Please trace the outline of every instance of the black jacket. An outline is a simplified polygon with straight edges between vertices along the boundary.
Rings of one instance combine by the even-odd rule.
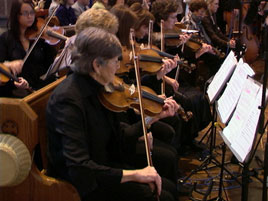
[[[102,86],[88,76],[84,76],[73,73],[66,78],[55,90],[51,96],[47,106],[48,149],[49,166],[48,171],[51,176],[58,177],[71,182],[79,191],[81,197],[92,192],[98,188],[109,188],[110,185],[115,186],[120,184],[122,173],[124,166],[121,162],[122,151],[131,153],[135,152],[136,144],[138,137],[142,130],[140,122],[132,126],[121,129],[115,113],[108,110],[101,104],[98,98],[98,92],[101,90]]]
[[[44,81],[40,79],[40,75],[41,76],[46,73],[51,63],[53,62],[56,55],[56,51],[53,47],[49,45],[41,38],[37,43],[32,52],[26,61],[22,69],[22,72],[16,76],[21,77],[27,80],[30,86],[34,89],[39,89],[55,79],[49,79]],[[24,59],[26,53],[20,41],[12,35],[14,34],[9,31],[3,33],[0,37],[0,62],[17,60],[20,59]],[[0,87],[0,92],[4,91],[6,87],[8,87],[7,91],[11,90],[15,87],[11,82],[6,86]],[[0,94],[0,96],[5,96],[5,94]]]
[[[211,40],[212,44],[214,47],[218,47],[222,49],[228,48],[227,47],[228,39],[221,31],[217,25],[216,20],[216,19],[215,15],[210,15],[210,14],[208,11],[206,15],[202,20],[202,24],[205,29],[205,30],[207,34]]]

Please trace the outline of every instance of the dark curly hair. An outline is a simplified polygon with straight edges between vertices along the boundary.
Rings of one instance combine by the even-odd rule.
[[[170,14],[178,11],[179,6],[176,0],[157,0],[153,2],[151,11],[155,18],[156,23],[160,23],[161,20],[167,20]]]
[[[192,12],[197,11],[202,8],[205,8],[203,9],[207,10],[207,5],[206,1],[202,0],[191,0],[189,6],[189,10]]]

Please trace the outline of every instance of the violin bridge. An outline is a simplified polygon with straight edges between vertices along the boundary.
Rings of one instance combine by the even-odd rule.
[[[130,89],[128,89],[131,95],[133,95],[135,92],[135,85],[133,84],[128,88]]]

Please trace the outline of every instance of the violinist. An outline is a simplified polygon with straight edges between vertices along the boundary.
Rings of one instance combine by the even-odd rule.
[[[28,86],[35,90],[39,89],[51,82],[54,81],[54,77],[51,77],[45,81],[41,80],[40,77],[42,75],[46,72],[49,66],[53,61],[56,54],[56,50],[42,39],[38,41],[32,52],[24,64],[22,60],[23,60],[27,52],[32,45],[33,41],[28,39],[26,33],[29,30],[36,30],[36,24],[35,13],[32,2],[29,0],[15,0],[12,2],[11,9],[9,19],[8,30],[0,36],[0,62],[8,62],[7,66],[8,66],[13,74],[19,77],[23,77],[28,83]],[[7,87],[11,90],[15,89],[13,83],[9,83],[1,87]],[[23,91],[19,96],[24,96],[28,94],[28,91]]]
[[[104,9],[97,9],[91,8],[81,14],[79,18],[76,23],[75,28],[77,34],[89,27],[96,27],[104,29],[109,32],[114,34],[117,32],[118,28],[118,20],[113,14],[108,11]],[[63,50],[60,55],[56,58],[50,68],[53,69],[50,73],[54,73],[62,69],[67,68],[70,66],[71,62],[71,53],[72,49],[76,36],[77,35],[74,35],[66,42]]]
[[[74,0],[60,0],[60,6],[57,10],[55,16],[59,19],[60,25],[60,26],[64,26],[73,25],[76,23],[77,17],[76,17],[74,9],[72,7],[73,3],[74,5]]]
[[[121,5],[118,5],[113,7],[110,11],[118,17],[119,21],[119,29],[117,35],[122,45],[130,49],[130,42],[129,38],[130,28],[134,28],[137,30],[134,32],[138,33],[139,38],[140,37],[144,37],[145,36],[147,31],[145,31],[146,27],[148,27],[148,23],[146,26],[144,22],[141,23],[140,18],[129,8],[125,6]],[[158,80],[162,79],[162,77],[176,67],[177,63],[176,59],[172,60],[173,59],[163,59],[163,63],[162,68],[158,71],[156,75]],[[152,18],[152,16],[146,12],[142,15],[146,18],[145,21],[150,21],[148,20]],[[140,23],[140,26],[136,25]],[[135,28],[135,24],[137,27]]]
[[[178,167],[177,154],[176,150],[168,143],[164,135],[174,136],[173,129],[168,125],[159,121],[155,121],[151,129],[153,137],[153,151],[152,153],[153,157],[154,165],[161,176],[163,176],[169,179],[176,185],[178,177],[177,172]],[[127,7],[122,5],[116,5],[110,10],[118,17],[119,23],[119,30],[117,35],[122,45],[123,43],[126,47],[130,46],[129,33],[131,28],[135,28],[135,23],[139,21],[139,19],[136,14]],[[142,142],[138,142],[137,147],[136,154],[132,157],[128,156],[128,158],[133,158],[132,162],[128,160],[131,165],[140,167],[145,165],[147,163],[144,159],[145,148]],[[176,62],[170,59],[164,61],[162,69],[155,75],[151,75],[157,83],[161,83],[161,78],[169,71],[176,66]],[[128,110],[127,113],[119,113],[118,116],[123,123],[129,124],[136,123],[137,119],[136,114],[133,114],[133,110]],[[132,72],[127,75],[120,76],[129,84],[136,84],[134,76]],[[157,76],[159,78],[157,81]],[[162,162],[165,161],[165,163]]]
[[[143,201],[154,200],[154,194],[147,183],[155,183],[157,188],[157,193],[160,197],[160,201],[176,200],[175,195],[176,188],[170,181],[160,177],[155,168],[150,166],[140,169],[127,168],[122,162],[122,153],[128,153],[135,152],[136,141],[141,131],[141,124],[139,122],[126,128],[121,128],[114,112],[109,111],[101,103],[98,97],[98,93],[102,90],[105,85],[113,81],[115,73],[119,66],[118,58],[121,53],[121,46],[119,41],[114,35],[97,28],[91,27],[79,33],[76,39],[74,49],[72,53],[73,64],[71,66],[73,73],[66,78],[54,91],[49,99],[47,107],[48,147],[49,165],[48,174],[71,182],[77,189],[83,201],[96,200],[111,200],[120,201],[131,200],[135,201],[138,200]],[[158,118],[174,115],[177,105],[171,100],[167,100]]]
[[[209,70],[209,74],[207,78],[207,79],[211,76],[215,74],[218,70],[223,62],[221,58],[217,56],[215,51],[213,47],[211,45],[211,40],[204,27],[202,23],[202,20],[205,15],[207,8],[207,3],[203,0],[191,0],[189,7],[190,11],[187,16],[184,17],[181,22],[185,24],[187,28],[196,30],[200,31],[198,36],[192,36],[192,37],[195,41],[199,41],[201,48],[195,52],[195,59],[201,60],[204,61],[204,62],[206,66]]]
[[[189,84],[188,81],[184,81],[184,76],[188,74],[180,72],[179,81],[179,86],[178,90],[171,89],[166,84],[166,95],[168,96],[173,95],[174,99],[183,106],[185,110],[189,110],[193,112],[193,118],[187,123],[184,122],[180,131],[179,132],[178,126],[180,122],[173,118],[174,119],[169,118],[169,122],[177,132],[176,133],[176,138],[174,139],[173,146],[177,149],[179,153],[185,153],[186,147],[191,149],[194,151],[200,151],[199,147],[195,146],[194,139],[198,134],[198,132],[205,128],[211,120],[211,115],[208,100],[204,97],[203,93],[196,89],[196,87]],[[156,0],[152,5],[152,12],[156,20],[155,26],[154,27],[155,31],[160,31],[159,25],[161,18],[165,22],[163,23],[166,30],[173,29],[177,20],[176,16],[177,14],[177,2],[174,0]],[[166,51],[171,54],[175,54],[179,53],[186,58],[186,53],[182,54],[180,47],[172,48],[167,47]],[[153,84],[157,82],[148,79],[146,85],[149,86],[155,85],[154,90],[159,93],[160,89],[160,85],[156,86],[157,85]],[[180,35],[184,43],[189,39],[189,36]],[[175,69],[167,75],[175,78],[174,74]],[[188,77],[192,76],[191,73]],[[195,54],[190,52],[189,54]],[[174,80],[177,82],[179,80]]]
[[[51,16],[54,10],[59,4],[59,0],[52,0],[52,1],[49,7],[49,16]]]
[[[213,45],[213,46],[218,47],[224,51],[226,51],[228,47],[233,48],[235,48],[235,45],[236,43],[234,39],[230,39],[230,40],[222,33],[220,29],[217,25],[216,17],[216,13],[218,9],[219,5],[219,0],[207,0],[208,10],[207,8],[206,14],[203,18],[202,21],[202,25],[203,25],[208,36],[210,38]]]

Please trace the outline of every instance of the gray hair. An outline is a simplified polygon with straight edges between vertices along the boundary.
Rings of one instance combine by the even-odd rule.
[[[120,56],[122,51],[121,49],[121,45],[119,41],[115,35],[108,32],[102,29],[94,27],[89,27],[83,31],[78,34],[75,41],[73,50],[71,55],[72,63],[71,67],[72,71],[81,74],[87,75],[91,72],[93,72],[93,62],[96,58],[97,63],[101,65],[105,64],[107,60],[111,59],[117,56]]]

